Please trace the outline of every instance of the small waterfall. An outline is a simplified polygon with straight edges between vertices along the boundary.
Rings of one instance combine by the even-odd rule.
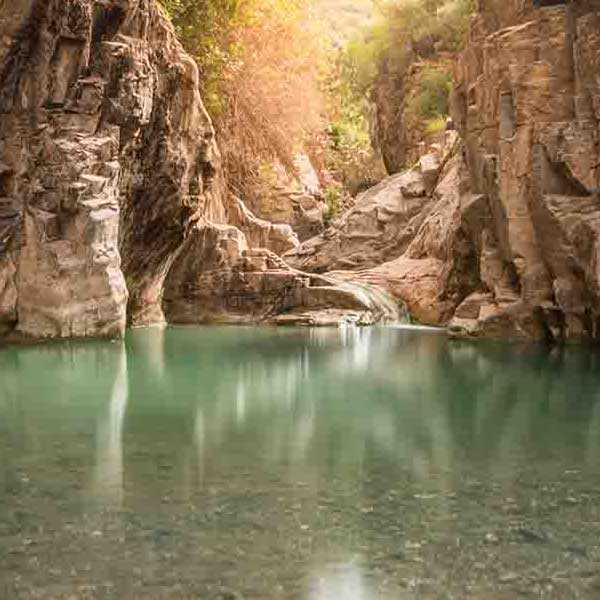
[[[410,317],[407,309],[403,306],[390,294],[381,288],[370,284],[342,279],[327,274],[327,278],[331,280],[332,284],[355,295],[368,309],[372,313],[374,318],[374,322],[387,323],[410,323]]]

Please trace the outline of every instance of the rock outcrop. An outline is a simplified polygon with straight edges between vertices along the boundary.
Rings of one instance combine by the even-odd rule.
[[[0,88],[0,136],[1,206],[0,287],[3,291],[1,321],[27,335],[38,337],[121,336],[127,321],[138,324],[162,320],[161,299],[164,280],[199,212],[220,218],[224,210],[219,201],[215,148],[211,124],[199,97],[197,68],[178,43],[158,4],[148,1],[35,0],[31,2],[12,2],[13,18],[1,23],[3,40],[11,40],[1,55]]]
[[[459,154],[447,164],[432,195],[419,183],[417,194],[399,190],[409,182],[421,182],[422,176],[416,168],[388,179],[367,194],[325,234],[303,244],[288,255],[293,265],[318,272],[342,269],[336,276],[381,286],[406,304],[413,317],[424,322],[449,326],[450,332],[457,337],[494,337],[559,341],[598,340],[600,333],[600,199],[598,193],[600,94],[600,0],[540,3],[529,0],[482,1],[473,20],[467,46],[457,63],[453,115],[461,137]]]
[[[478,287],[475,247],[471,240],[473,230],[472,215],[480,207],[463,205],[460,190],[460,179],[466,167],[459,156],[453,156],[442,171],[439,183],[416,219],[420,222],[419,227],[412,230],[410,241],[401,255],[396,257],[388,256],[387,260],[377,266],[348,273],[335,273],[340,278],[346,278],[370,284],[385,290],[404,304],[412,318],[423,324],[444,325],[451,319],[461,301]]]
[[[239,201],[225,192],[212,125],[200,98],[197,66],[181,47],[156,0],[4,0],[0,14],[0,336],[13,331],[32,337],[121,337],[127,324],[140,325],[164,321],[165,315],[175,321],[196,322],[220,319],[236,288],[241,295],[264,294],[257,303],[248,302],[234,311],[237,320],[273,317],[292,308],[302,311],[342,308],[379,317],[359,291],[329,282],[313,293],[310,278],[289,268],[269,251],[280,253],[295,247],[299,241],[288,224],[273,224],[257,218]],[[280,303],[280,291],[291,287],[295,289],[293,302]],[[214,287],[199,294],[189,292],[205,284]]]
[[[305,242],[285,255],[286,260],[297,268],[313,272],[323,272],[331,270],[353,270],[380,265],[388,260],[401,256],[418,230],[432,202],[432,193],[436,185],[440,167],[439,160],[435,155],[425,155],[414,168],[390,177],[361,195],[350,210],[346,212],[323,233]]]
[[[560,340],[598,339],[599,315],[600,200],[598,196],[600,89],[598,82],[600,63],[600,2],[592,0],[572,2],[482,1],[473,23],[468,45],[457,66],[457,87],[454,103],[455,119],[464,140],[469,176],[464,202],[482,204],[475,242],[478,258],[479,289],[460,306],[450,326],[457,335],[506,336]]]

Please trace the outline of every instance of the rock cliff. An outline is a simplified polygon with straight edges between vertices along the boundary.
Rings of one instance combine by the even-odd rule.
[[[306,242],[284,256],[291,264],[307,271],[330,272],[338,279],[369,284],[385,291],[405,306],[412,317],[422,323],[442,325],[448,322],[463,299],[477,289],[478,281],[475,248],[470,238],[469,209],[461,210],[461,178],[466,168],[458,151],[458,140],[450,134],[447,147],[440,149],[440,155],[432,154],[424,155],[413,169],[390,177],[361,196],[354,207],[333,224],[324,234]]]
[[[156,0],[4,0],[0,9],[0,335],[14,331],[32,337],[121,336],[127,324],[138,325],[165,321],[165,314],[171,321],[258,320],[298,310],[307,322],[341,302],[358,319],[377,319],[382,313],[356,289],[304,276],[270,254],[294,248],[299,242],[289,225],[275,225],[255,217],[240,201],[225,192],[213,129],[200,97],[197,66],[180,45]],[[279,288],[277,294],[256,298],[268,287]],[[209,285],[200,295],[196,286]]]
[[[600,200],[598,193],[600,94],[600,2],[596,0],[569,2],[518,0],[481,0],[472,22],[467,47],[457,61],[452,111],[460,134],[459,151],[440,173],[434,192],[411,193],[407,186],[425,175],[418,168],[390,178],[368,193],[330,231],[292,251],[289,261],[305,270],[345,269],[341,276],[382,286],[405,303],[415,318],[430,323],[448,325],[452,334],[461,337],[499,337],[559,341],[597,340],[600,335]]]
[[[2,218],[1,222],[0,276],[2,295],[0,320],[24,334],[39,337],[96,336],[121,336],[127,321],[138,324],[162,320],[160,300],[165,277],[199,214],[224,219],[219,197],[215,149],[211,124],[199,98],[197,69],[193,61],[182,51],[159,7],[152,1],[93,2],[84,0],[10,0],[3,10],[2,39],[10,41],[0,57],[0,157]]]
[[[396,315],[400,303],[420,322],[449,326],[451,334],[462,337],[502,337],[553,340],[598,340],[600,323],[600,207],[598,188],[600,96],[600,0],[569,2],[522,0],[481,0],[464,51],[457,61],[452,109],[459,136],[451,132],[410,170],[393,176],[367,192],[323,233],[301,243],[285,217],[265,221],[225,190],[213,128],[199,96],[197,67],[175,39],[172,28],[154,0],[5,0],[0,9],[0,336],[14,331],[33,337],[121,336],[126,326],[161,322],[261,322],[319,324],[350,320],[365,324]],[[305,237],[304,220],[292,223]]]
[[[459,307],[450,327],[458,334],[481,335],[504,335],[562,340],[597,339],[599,320],[599,250],[600,201],[598,195],[600,92],[598,77],[600,62],[600,2],[594,0],[571,2],[516,0],[481,1],[472,25],[468,46],[457,64],[454,115],[464,141],[464,155],[469,170],[462,199],[463,205],[480,204],[473,240],[478,258],[479,289]]]

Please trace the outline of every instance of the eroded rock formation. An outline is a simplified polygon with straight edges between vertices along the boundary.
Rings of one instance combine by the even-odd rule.
[[[306,270],[344,269],[338,276],[382,286],[407,305],[412,315],[423,322],[447,325],[455,336],[498,337],[559,341],[599,339],[600,313],[600,202],[598,191],[600,92],[600,1],[538,3],[531,0],[482,0],[473,21],[467,47],[457,63],[453,113],[461,136],[460,151],[443,170],[433,195],[419,190],[417,203],[406,200],[413,195],[397,191],[408,182],[420,177],[416,169],[388,179],[367,194],[329,232],[294,249],[290,262]]]
[[[456,308],[466,296],[476,289],[478,284],[475,249],[470,240],[469,216],[473,208],[462,210],[460,184],[465,165],[457,151],[458,143],[455,136],[449,135],[446,147],[439,150],[440,154],[423,155],[415,168],[388,178],[359,198],[356,205],[320,236],[306,242],[284,256],[291,264],[307,271],[330,271],[338,279],[369,284],[385,291],[405,305],[412,317],[423,323],[444,324],[452,317]]]
[[[598,338],[599,312],[599,250],[600,203],[598,192],[600,89],[597,81],[600,64],[600,1],[549,2],[505,1],[481,2],[472,26],[469,44],[457,66],[457,91],[454,104],[455,118],[465,142],[465,155],[470,175],[464,201],[482,204],[476,244],[481,285],[458,310],[451,327],[459,334],[491,335],[578,340]]]
[[[7,11],[14,17],[2,23],[2,38],[11,40],[9,47],[3,50],[0,77],[0,163],[3,211],[1,260],[2,320],[22,333],[38,337],[107,336],[122,335],[127,319],[136,324],[160,320],[163,281],[199,213],[222,216],[217,187],[213,131],[199,96],[197,67],[181,48],[157,4],[148,0],[103,2],[85,0],[11,1]]]
[[[181,47],[156,0],[4,0],[0,12],[0,334],[15,331],[33,337],[121,336],[127,324],[138,325],[164,321],[163,299],[170,319],[194,322],[220,319],[236,292],[248,300],[234,311],[239,320],[291,310],[329,309],[341,303],[361,313],[372,309],[356,292],[341,288],[311,292],[311,278],[294,271],[274,256],[299,244],[289,224],[273,224],[257,218],[239,201],[225,192],[212,125],[200,98],[197,66]],[[279,303],[279,292],[269,295],[266,289],[300,289],[291,302]],[[198,295],[195,290],[207,282],[214,287]]]
[[[397,304],[385,294],[367,285],[352,285],[328,276],[309,275],[290,268],[279,256],[265,248],[251,248],[240,230],[229,225],[205,224],[194,229],[188,239],[179,259],[169,273],[164,300],[165,311],[169,321],[180,323],[202,323],[219,322],[223,323],[270,322],[282,324],[325,325],[346,321],[361,324],[371,324],[382,319],[398,319]]]

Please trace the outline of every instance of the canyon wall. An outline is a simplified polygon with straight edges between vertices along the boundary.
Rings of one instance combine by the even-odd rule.
[[[565,341],[598,340],[600,333],[600,200],[598,195],[600,92],[600,0],[561,2],[554,0],[481,0],[473,18],[466,47],[456,63],[452,113],[460,136],[456,144],[434,152],[442,163],[430,191],[413,192],[411,181],[425,174],[421,166],[386,180],[358,200],[355,207],[318,238],[308,241],[288,254],[291,263],[307,270],[344,269],[340,276],[381,286],[406,305],[415,319],[447,327],[456,337],[486,337]]]
[[[20,333],[37,337],[121,336],[127,321],[137,324],[163,320],[160,299],[164,279],[194,222],[204,215],[220,220],[226,218],[220,198],[216,150],[211,124],[199,96],[197,66],[183,51],[157,4],[149,0],[102,2],[79,0],[10,0],[2,12],[1,38],[10,42],[2,48],[0,79],[0,218],[0,291],[0,320],[6,329],[16,327]]]
[[[451,132],[411,169],[388,179],[367,192],[323,233],[300,244],[289,224],[264,221],[225,189],[213,127],[200,98],[197,67],[180,45],[156,0],[4,0],[0,12],[0,336],[14,332],[33,337],[121,337],[126,326],[155,323],[254,322],[329,324],[348,319],[362,324],[397,315],[399,303],[419,322],[448,326],[452,336],[561,340],[598,340],[600,322],[600,203],[598,194],[600,93],[600,0],[569,2],[514,0],[480,1],[464,52],[457,61],[452,110],[458,133]]]
[[[338,288],[333,281],[308,277],[291,269],[275,255],[295,247],[299,241],[289,225],[269,223],[254,216],[240,201],[226,191],[212,125],[200,98],[197,66],[181,47],[167,18],[155,0],[4,0],[0,6],[0,335],[14,333],[37,338],[122,336],[126,326],[165,322],[258,321],[299,310],[305,323],[337,303],[353,311],[352,318],[378,319],[380,311],[356,289]]]
[[[480,285],[477,297],[467,298],[451,325],[456,334],[520,336],[558,340],[597,339],[600,313],[599,264],[600,201],[598,195],[600,92],[600,2],[594,0],[573,2],[500,0],[480,2],[466,49],[457,64],[454,116],[464,142],[464,155],[468,168],[468,180],[464,181],[463,203],[481,202],[473,241],[477,250]]]

